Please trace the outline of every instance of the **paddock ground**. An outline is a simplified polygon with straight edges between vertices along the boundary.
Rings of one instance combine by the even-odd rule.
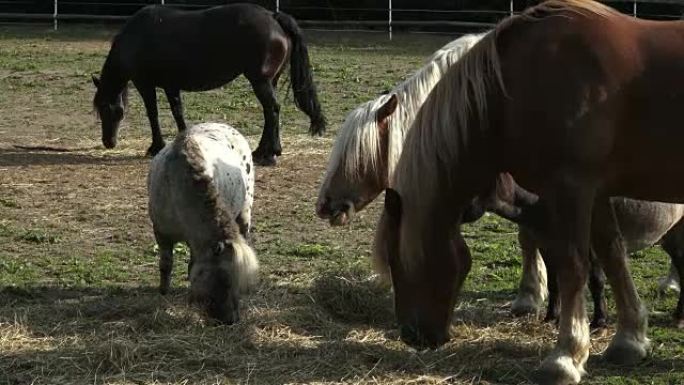
[[[448,36],[398,35],[389,43],[385,35],[310,32],[311,55],[331,130],[321,139],[306,137],[307,121],[281,87],[284,154],[276,168],[257,168],[254,243],[262,265],[261,281],[255,292],[243,301],[243,321],[235,327],[216,327],[205,324],[186,303],[187,250],[178,247],[172,293],[164,298],[157,293],[157,261],[147,210],[145,182],[149,159],[142,156],[149,143],[149,129],[140,98],[134,93],[117,150],[104,150],[99,141],[99,127],[90,105],[94,90],[89,76],[100,71],[114,29],[67,26],[56,33],[43,26],[0,26],[0,384],[281,384],[286,383],[347,384],[523,384],[553,344],[557,330],[533,317],[515,319],[508,313],[520,272],[520,254],[513,225],[490,216],[464,229],[475,262],[455,313],[452,341],[437,351],[415,352],[397,339],[389,290],[370,280],[369,256],[374,226],[382,199],[360,214],[349,228],[332,228],[315,217],[313,206],[335,133],[349,109],[389,88],[415,70],[429,54],[449,40]],[[671,328],[670,312],[676,301],[675,295],[657,296],[657,279],[667,272],[667,256],[657,247],[634,255],[631,262],[639,289],[649,308],[654,354],[638,366],[625,368],[605,364],[599,356],[612,334],[593,336],[586,384],[644,384],[671,385],[684,383],[684,332]],[[185,95],[187,122],[214,121],[227,122],[241,129],[255,145],[262,122],[260,106],[242,78],[221,90]],[[175,129],[167,104],[160,92],[162,127],[168,139]],[[31,145],[67,149],[62,152],[36,150]],[[615,310],[611,300],[610,314],[614,320]]]

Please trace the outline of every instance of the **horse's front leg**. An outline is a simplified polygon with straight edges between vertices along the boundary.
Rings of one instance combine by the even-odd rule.
[[[162,136],[158,119],[157,98],[155,86],[134,81],[134,85],[143,99],[152,133],[152,143],[147,151],[147,155],[154,156],[161,150],[166,145]]]
[[[177,126],[179,132],[184,131],[187,129],[183,114],[183,108],[181,96],[179,90],[165,88],[164,90],[168,101],[170,105],[171,111]]]
[[[271,81],[262,77],[257,78],[249,77],[248,78],[263,109],[264,121],[264,129],[259,143],[257,148],[253,153],[253,162],[265,166],[276,165],[276,157],[281,155],[282,151],[281,147],[280,138],[279,118],[280,106],[277,100],[274,87]]]
[[[566,385],[579,383],[589,354],[589,333],[584,304],[583,290],[588,276],[589,264],[591,213],[595,190],[588,181],[564,174],[553,184],[551,189],[541,194],[549,225],[549,237],[545,241],[544,250],[549,259],[549,263],[556,267],[558,274],[560,305],[559,335],[555,349],[545,358],[535,376],[537,383],[547,385]]]
[[[641,302],[627,265],[626,252],[614,211],[608,197],[602,197],[596,201],[592,226],[592,244],[597,257],[601,262],[609,282],[613,290],[618,314],[617,331],[604,355],[607,360],[618,363],[631,365],[643,359],[648,353],[650,349],[650,342],[646,336],[647,322],[647,313]]]
[[[167,294],[170,288],[170,283],[173,266],[173,251],[174,243],[166,238],[155,232],[155,236],[159,250],[159,263],[160,279],[159,290],[162,295]]]
[[[517,296],[513,302],[511,308],[512,313],[516,316],[520,316],[528,314],[537,314],[540,307],[547,295],[547,279],[546,268],[539,252],[537,244],[533,234],[523,226],[519,226],[518,238],[522,253],[522,273]]]

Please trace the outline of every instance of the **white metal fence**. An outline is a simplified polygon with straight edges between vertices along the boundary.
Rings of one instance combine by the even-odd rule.
[[[329,7],[327,1],[322,1],[320,6],[297,7],[293,6],[281,10],[281,0],[268,0],[267,4],[276,11],[313,13],[327,11],[339,14],[356,11],[367,11],[376,16],[366,19],[333,18],[333,20],[310,18],[298,18],[298,23],[304,27],[342,28],[352,26],[385,31],[391,40],[394,27],[409,28],[441,28],[482,29],[491,28],[497,20],[514,13],[516,9],[516,0],[510,0],[507,9],[490,10],[478,9],[409,9],[393,8],[392,0],[378,0],[379,4],[386,1],[386,6],[371,8],[357,8]],[[83,6],[127,7],[127,9],[144,6],[150,3],[130,2],[123,1],[106,3],[71,0],[52,0],[52,13],[33,13],[11,12],[12,5],[9,12],[0,12],[0,20],[40,20],[51,21],[57,31],[60,20],[72,20],[87,21],[91,20],[114,21],[127,19],[128,15],[105,15],[70,11],[68,7]],[[684,0],[606,0],[613,5],[619,5],[623,12],[630,12],[633,16],[677,19],[681,18],[681,11],[664,14],[640,14],[640,4],[654,4],[684,6]],[[154,3],[186,8],[197,8],[210,6],[200,2],[191,4],[182,4],[169,0],[154,0]],[[0,0],[0,4],[13,4],[18,10],[21,3],[30,4],[29,0]],[[483,15],[490,21],[473,21],[473,15]],[[415,15],[409,20],[401,15]]]

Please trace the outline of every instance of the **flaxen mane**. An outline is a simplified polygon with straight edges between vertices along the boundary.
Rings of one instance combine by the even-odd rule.
[[[620,13],[599,3],[587,0],[551,0],[529,9],[523,14],[506,19],[490,32],[453,65],[427,98],[407,135],[402,154],[396,170],[395,187],[402,197],[403,212],[400,239],[400,258],[408,270],[415,261],[424,259],[424,249],[419,230],[432,214],[423,208],[437,199],[437,193],[445,187],[439,184],[455,185],[459,175],[444,175],[445,170],[456,170],[475,130],[487,131],[487,96],[497,88],[505,96],[505,90],[496,43],[498,34],[505,30],[516,20],[553,16],[565,10],[564,16],[573,13],[584,15],[598,15],[604,17]]]
[[[216,226],[218,233],[216,234],[220,240],[236,240],[239,236],[239,230],[236,223],[220,198],[219,192],[211,177],[208,174],[204,164],[204,158],[200,148],[196,141],[190,136],[180,132],[175,141],[174,146],[180,149],[180,154],[186,161],[196,189],[203,198],[203,202],[209,213],[213,213],[214,217],[213,220]]]
[[[361,176],[363,170],[374,175],[383,176],[378,167],[385,162],[380,159],[380,140],[376,117],[378,110],[388,101],[392,94],[397,95],[399,102],[396,110],[388,119],[388,175],[392,175],[402,149],[405,135],[424,100],[435,85],[449,68],[461,58],[483,35],[468,35],[449,43],[437,51],[428,59],[427,64],[409,78],[397,86],[388,93],[361,105],[349,113],[340,131],[331,155],[327,175],[332,175],[342,162],[345,162],[344,167],[345,173],[352,178]]]

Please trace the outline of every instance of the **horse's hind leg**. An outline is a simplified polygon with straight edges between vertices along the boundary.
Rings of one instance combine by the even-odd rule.
[[[187,129],[183,114],[183,108],[181,96],[179,90],[173,90],[168,88],[164,89],[167,99],[170,105],[171,111],[177,126],[179,132],[184,131]]]
[[[157,154],[165,145],[161,132],[158,119],[158,114],[156,90],[154,86],[139,83],[134,81],[135,86],[143,99],[152,133],[152,145],[147,149],[147,154],[153,156]]]
[[[173,265],[173,251],[174,243],[155,233],[155,237],[159,248],[159,262],[160,280],[159,291],[163,295],[167,294],[170,288],[170,282]]]
[[[607,321],[606,300],[604,295],[605,281],[605,276],[599,262],[593,252],[592,254],[591,263],[591,269],[589,279],[589,289],[593,300],[594,310],[593,318],[590,324],[590,329],[599,329],[607,327]]]
[[[600,260],[614,294],[618,314],[616,334],[604,354],[605,359],[612,362],[624,364],[635,364],[648,354],[650,347],[650,342],[646,336],[647,322],[647,312],[643,307],[628,268],[625,248],[617,222],[614,209],[608,197],[600,197],[595,204],[592,228],[592,244],[597,256]]]
[[[266,166],[275,165],[276,161],[276,157],[281,155],[282,149],[281,150],[279,120],[280,106],[277,100],[274,87],[270,79],[254,76],[247,76],[248,79],[263,109],[264,121],[264,129],[259,143],[257,149],[252,153],[254,163]]]
[[[684,277],[684,222],[678,224],[664,236],[662,246],[669,255],[671,260],[670,276],[676,276],[678,285],[681,289],[682,283],[682,277]],[[684,328],[684,290],[680,289],[678,302],[674,314],[675,321],[678,328]]]
[[[537,314],[542,303],[546,296],[547,276],[545,267],[534,237],[530,231],[521,226],[519,228],[518,238],[522,253],[522,273],[517,296],[513,302],[511,308],[513,315],[518,316],[529,314]]]
[[[543,322],[558,322],[559,316],[559,307],[560,303],[557,266],[555,266],[555,262],[548,257],[548,251],[541,250],[541,255],[542,255],[546,266],[547,276],[548,302],[546,315],[545,316]]]

